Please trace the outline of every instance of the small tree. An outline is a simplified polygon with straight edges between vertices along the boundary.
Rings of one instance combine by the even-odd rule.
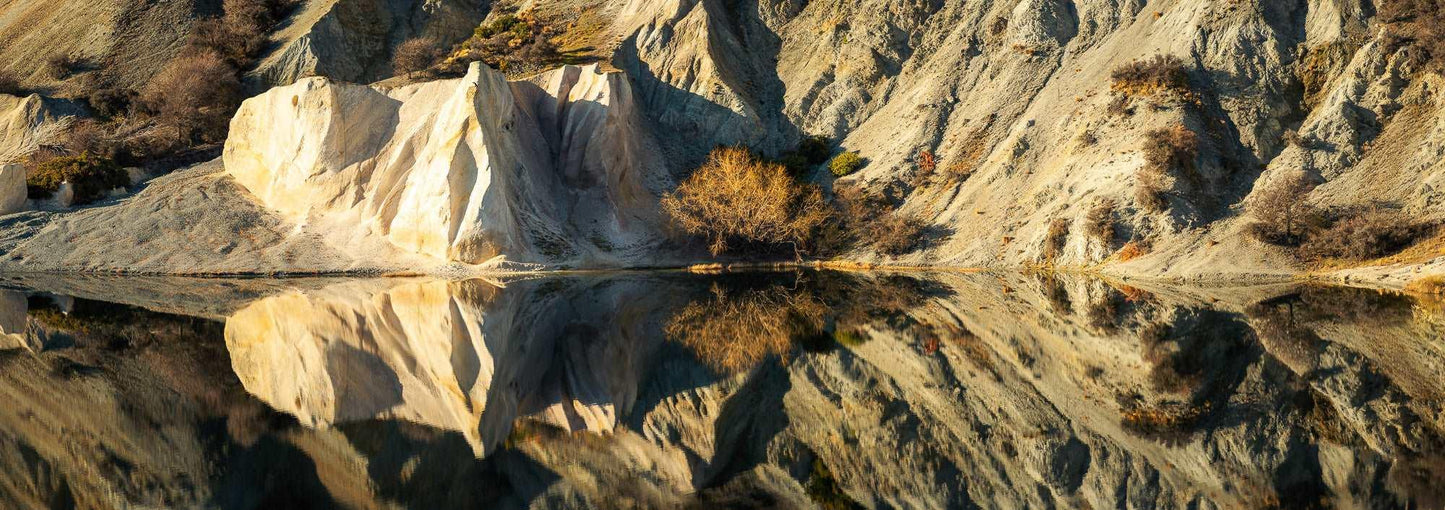
[[[240,85],[234,68],[213,51],[201,51],[178,57],[148,83],[142,95],[143,101],[154,110],[160,123],[175,128],[179,142],[190,143],[199,133],[209,140],[223,139],[226,125],[240,95]]]
[[[428,68],[441,58],[441,51],[434,39],[427,38],[414,38],[404,42],[396,48],[393,58],[393,67],[398,74],[409,75]]]
[[[1252,231],[1260,240],[1274,244],[1287,245],[1299,244],[1303,233],[1300,228],[1303,218],[1315,215],[1314,209],[1307,201],[1308,194],[1313,190],[1313,185],[1303,172],[1296,172],[1276,180],[1257,193],[1249,204],[1249,211],[1258,221],[1252,225]]]
[[[862,159],[857,152],[847,151],[839,154],[832,159],[829,164],[830,171],[836,176],[840,177],[852,174],[862,165]]]
[[[675,225],[688,234],[704,236],[709,240],[709,249],[715,256],[726,251],[730,242],[759,243],[769,245],[791,244],[796,254],[798,248],[828,216],[828,210],[818,188],[795,183],[782,165],[760,161],[744,148],[728,147],[714,150],[706,162],[676,189],[661,200],[661,207]]]

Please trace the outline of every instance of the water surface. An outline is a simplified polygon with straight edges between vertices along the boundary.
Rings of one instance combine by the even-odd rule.
[[[1445,306],[1371,290],[1320,287],[1174,288],[1017,273],[856,274],[804,272],[727,275],[632,273],[491,281],[383,280],[212,280],[0,276],[0,500],[5,508],[557,508],[717,506],[791,508],[1440,508],[1445,502],[1445,392]]]

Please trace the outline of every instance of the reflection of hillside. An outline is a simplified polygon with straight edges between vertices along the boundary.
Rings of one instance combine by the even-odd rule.
[[[1255,507],[1319,502],[1332,507],[1432,507],[1440,504],[1442,435],[1440,321],[1406,298],[1340,289],[1142,289],[1073,278],[983,274],[880,277],[805,273],[755,276],[626,275],[544,279],[507,284],[391,280],[335,284],[258,299],[236,312],[221,333],[221,325],[81,301],[54,316],[27,318],[28,332],[73,336],[74,345],[0,354],[0,390],[16,404],[0,414],[0,447],[5,448],[0,488],[33,502],[68,494],[77,501],[210,502],[226,508],[261,508],[291,502],[367,508],[558,507],[721,505],[801,507],[823,502],[880,507]]]

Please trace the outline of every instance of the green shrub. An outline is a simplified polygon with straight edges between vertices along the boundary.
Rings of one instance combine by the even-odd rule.
[[[112,189],[129,185],[128,175],[113,160],[82,154],[78,156],[65,156],[53,158],[39,163],[27,178],[28,196],[33,199],[43,199],[51,197],[60,187],[61,183],[68,182],[73,186],[75,204],[82,204],[92,202],[102,197]]]
[[[132,106],[139,98],[139,94],[133,90],[117,88],[101,88],[90,93],[87,98],[87,102],[94,113],[103,118],[112,118],[129,114]]]
[[[846,176],[852,174],[860,168],[863,162],[861,157],[855,152],[849,151],[845,151],[832,159],[829,163],[829,168],[833,175],[840,177]]]
[[[827,162],[831,151],[831,141],[825,136],[810,136],[804,138],[797,147],[784,153],[777,158],[778,163],[784,165],[792,175],[800,179],[809,177],[813,169],[817,166]]]

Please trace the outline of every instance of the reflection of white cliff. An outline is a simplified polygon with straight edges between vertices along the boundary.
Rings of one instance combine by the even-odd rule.
[[[28,306],[25,295],[17,292],[0,290],[0,350],[22,348],[34,350],[27,340],[26,335]]]
[[[594,66],[561,68],[522,82],[508,82],[502,74],[475,63],[465,77],[386,90],[313,78],[275,89],[246,101],[233,121],[224,154],[225,169],[262,204],[301,223],[318,223],[351,236],[383,239],[403,251],[434,261],[477,263],[503,259],[530,262],[606,264],[620,262],[657,239],[656,190],[669,188],[667,173],[633,103],[631,91],[623,74],[601,72]]]
[[[574,302],[567,293],[498,288],[483,282],[374,282],[349,282],[314,292],[298,292],[262,299],[228,318],[224,334],[236,373],[249,393],[315,427],[379,418],[395,418],[461,432],[480,456],[506,439],[516,418],[529,416],[569,430],[610,431],[635,398],[637,358],[650,343],[640,329],[647,326],[645,301],[602,289]]]

